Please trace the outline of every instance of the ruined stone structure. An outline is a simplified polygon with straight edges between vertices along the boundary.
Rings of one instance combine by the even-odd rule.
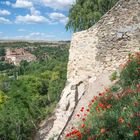
[[[35,61],[36,60],[36,56],[35,56],[24,49],[23,48],[19,48],[13,49],[7,48],[6,50],[6,54],[5,59],[6,61],[15,65],[20,65],[20,63],[22,60],[26,60],[28,62]]]
[[[83,105],[86,106],[93,96],[96,95],[104,89],[104,87],[108,87],[111,83],[109,77],[113,71],[118,70],[120,65],[126,61],[130,52],[135,52],[139,51],[140,47],[140,0],[121,0],[105,15],[104,15],[98,23],[89,29],[81,32],[75,33],[73,36],[70,49],[70,53],[68,66],[67,83],[65,88],[63,91],[54,116],[42,124],[40,131],[40,138],[38,139],[44,140],[48,140],[52,138],[54,140],[61,140],[65,139],[65,132],[67,132],[71,126],[76,125],[79,120],[75,117],[77,113]]]

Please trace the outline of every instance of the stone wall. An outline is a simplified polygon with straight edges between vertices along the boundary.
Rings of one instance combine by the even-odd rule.
[[[40,133],[40,139],[45,140],[53,139],[54,140],[61,139],[65,139],[64,135],[73,124],[77,121],[74,116],[82,105],[86,105],[94,95],[98,95],[99,92],[103,90],[104,87],[110,85],[111,83],[108,78],[114,70],[119,70],[119,65],[125,62],[130,52],[135,52],[139,51],[140,47],[140,0],[120,0],[107,14],[103,16],[101,20],[95,25],[89,29],[81,32],[75,33],[73,36],[70,49],[70,53],[68,67],[67,84],[61,95],[61,99],[58,104],[54,117],[48,121],[44,122],[45,123],[41,126]]]
[[[139,0],[121,0],[117,5],[104,16],[102,18],[96,25],[89,29],[85,31],[76,33],[73,36],[73,37],[70,50],[70,55],[68,69],[68,79],[72,79],[70,78],[77,79],[82,78],[81,75],[86,77],[88,76],[99,75],[102,71],[107,70],[111,71],[117,69],[120,64],[124,62],[127,57],[129,52],[139,51],[138,50],[140,46],[140,5],[138,1]]]

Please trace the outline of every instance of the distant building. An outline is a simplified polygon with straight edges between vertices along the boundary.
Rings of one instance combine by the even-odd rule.
[[[8,63],[13,63],[13,64],[18,66],[22,60],[26,60],[28,62],[35,61],[36,60],[36,56],[34,55],[22,48],[14,48],[16,49],[11,48],[7,48],[6,50],[6,54],[5,59]]]

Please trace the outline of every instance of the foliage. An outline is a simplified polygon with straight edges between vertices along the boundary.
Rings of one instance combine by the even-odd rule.
[[[0,71],[8,70],[9,69],[13,69],[14,67],[14,65],[7,63],[3,61],[0,61]]]
[[[109,11],[111,7],[115,5],[115,3],[119,0],[76,0],[76,2],[70,9],[68,17],[70,17],[69,18],[68,22],[66,26],[67,31],[68,29],[72,29],[74,32],[83,30],[87,29],[97,22],[101,17],[103,15],[108,11]]]
[[[116,71],[114,72],[113,72],[110,78],[111,81],[113,81],[117,79],[118,78],[117,73],[117,71]]]
[[[134,55],[130,55],[129,58],[129,60],[128,61],[124,67],[123,71],[121,73],[120,77],[121,81],[120,82],[121,86],[125,88],[130,87],[134,86],[132,85],[137,85],[140,81],[140,58],[139,53],[138,53]]]
[[[66,71],[68,56],[68,47],[64,47],[54,48],[46,46],[38,48],[31,53],[35,53],[36,56],[41,57],[44,53],[48,54],[49,59],[38,59],[37,61],[29,63],[25,61],[21,62],[20,66],[12,68],[10,67],[5,70],[0,72],[0,130],[0,139],[5,140],[30,140],[32,136],[37,129],[37,126],[43,118],[49,117],[53,111],[60,97],[61,92],[64,87],[66,79]]]
[[[114,88],[108,89],[105,89],[105,91],[101,93],[99,93],[99,96],[94,96],[90,103],[89,102],[88,108],[82,107],[80,111],[81,113],[77,114],[77,117],[81,119],[82,123],[80,124],[78,128],[72,128],[68,134],[65,136],[69,139],[77,140],[105,140],[103,139],[112,140],[139,140],[140,136],[140,74],[140,53],[135,54],[137,55],[132,55],[128,62],[124,65],[119,78],[119,82],[114,85],[115,88],[116,85],[116,87],[115,91]],[[116,89],[120,89],[117,91]],[[119,85],[120,88],[118,88]],[[121,87],[121,92],[120,90]]]
[[[2,104],[5,103],[8,97],[5,95],[4,96],[4,92],[0,91],[0,108]]]
[[[3,56],[5,56],[5,49],[4,48],[0,48],[0,57]]]

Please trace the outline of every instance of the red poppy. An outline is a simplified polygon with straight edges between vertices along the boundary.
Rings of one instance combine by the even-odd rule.
[[[97,96],[94,96],[94,100],[97,100]]]
[[[137,112],[136,115],[138,117],[140,117],[140,112]]]
[[[127,63],[131,62],[130,58],[127,62]]]
[[[134,105],[136,107],[140,104],[137,102],[135,102]]]
[[[106,93],[107,92],[109,92],[111,91],[107,88],[105,88]]]
[[[89,103],[88,107],[91,108],[92,104],[93,103]]]
[[[84,111],[84,107],[82,107],[80,111],[83,112]]]
[[[129,93],[133,93],[133,90],[132,89],[128,89],[127,92]]]
[[[138,136],[139,135],[139,131],[137,130],[134,131],[134,136]]]
[[[82,136],[81,132],[79,132],[76,134],[78,138],[78,140],[81,140]]]
[[[82,118],[82,121],[86,121],[86,119],[84,118]]]
[[[69,133],[67,134],[66,135],[67,138],[71,136],[70,135]]]
[[[103,128],[99,131],[102,133],[105,133],[106,130]]]
[[[103,94],[101,93],[99,93],[99,96],[103,96]]]
[[[124,123],[124,120],[121,116],[118,120],[119,123]]]
[[[137,127],[140,129],[140,126]]]
[[[96,107],[96,110],[99,114],[100,111],[98,107]]]
[[[100,103],[99,102],[99,107],[100,107],[104,109],[105,108],[104,104]]]
[[[80,114],[77,114],[77,117],[80,117]]]
[[[87,116],[87,114],[84,114],[84,116]]]
[[[92,102],[93,103],[94,103],[94,99],[90,101]]]
[[[82,124],[81,127],[84,128],[85,126],[85,124]]]
[[[92,137],[88,137],[88,140],[94,140],[94,138]]]
[[[131,124],[129,123],[127,123],[127,127],[130,128],[131,126]]]
[[[71,134],[73,135],[77,133],[78,132],[80,132],[76,129],[72,131]]]
[[[109,109],[113,106],[110,104],[106,106],[108,107],[107,108]]]

